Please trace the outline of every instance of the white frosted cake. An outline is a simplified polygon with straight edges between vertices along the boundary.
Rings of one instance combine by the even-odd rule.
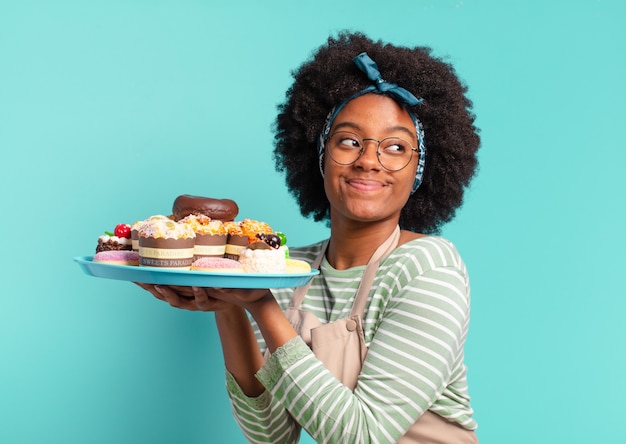
[[[286,260],[284,250],[271,248],[272,249],[258,249],[244,248],[241,252],[238,261],[242,264],[244,272],[257,273],[282,274],[286,272]]]

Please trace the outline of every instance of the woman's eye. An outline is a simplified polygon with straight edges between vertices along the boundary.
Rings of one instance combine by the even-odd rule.
[[[384,151],[385,153],[398,155],[396,154],[402,154],[406,152],[408,148],[405,145],[405,144],[400,141],[390,141],[387,145],[386,143],[384,147]]]
[[[339,145],[345,148],[360,148],[360,144],[359,144],[358,140],[351,138],[343,138],[339,140]]]

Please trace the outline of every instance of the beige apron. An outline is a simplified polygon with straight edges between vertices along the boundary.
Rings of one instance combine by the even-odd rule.
[[[361,281],[349,316],[324,325],[311,313],[299,310],[310,284],[296,289],[289,306],[285,312],[291,324],[331,373],[346,386],[354,390],[367,352],[362,321],[365,305],[380,261],[398,246],[401,230],[397,226],[391,236],[377,249],[368,263]],[[467,430],[456,423],[451,422],[427,410],[408,430],[398,443],[441,444],[451,443],[460,444],[473,444],[478,442],[475,433]],[[327,243],[322,246],[321,252],[312,265],[312,268],[319,268],[326,251]]]

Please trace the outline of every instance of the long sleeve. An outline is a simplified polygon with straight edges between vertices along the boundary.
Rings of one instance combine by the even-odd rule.
[[[297,443],[299,440],[301,428],[292,418],[284,407],[280,404],[266,391],[258,397],[254,398],[247,397],[241,390],[237,383],[230,373],[226,372],[226,384],[234,417],[249,443],[282,443],[286,444]]]

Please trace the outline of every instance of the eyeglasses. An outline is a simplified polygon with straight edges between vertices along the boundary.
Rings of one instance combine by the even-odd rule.
[[[410,162],[414,152],[418,152],[418,149],[413,147],[407,140],[397,137],[390,137],[379,140],[371,138],[363,138],[352,132],[339,131],[332,134],[329,138],[326,145],[328,153],[332,160],[338,164],[343,165],[350,165],[354,163],[362,156],[365,151],[364,141],[372,141],[377,143],[377,157],[380,164],[383,168],[389,171],[399,171],[406,167]]]

